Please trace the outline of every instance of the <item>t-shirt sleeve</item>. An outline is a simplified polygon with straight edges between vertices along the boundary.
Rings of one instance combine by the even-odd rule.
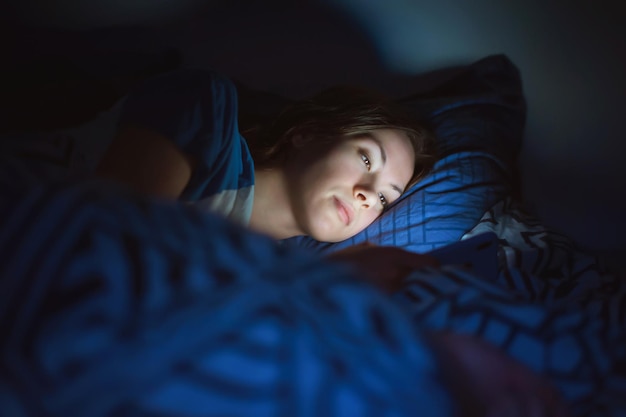
[[[197,201],[225,190],[236,189],[252,185],[253,171],[252,161],[245,141],[239,133],[237,119],[237,95],[235,87],[231,81],[211,71],[205,70],[183,70],[161,75],[147,81],[130,93],[125,103],[118,127],[133,126],[145,128],[156,132],[171,140],[186,154],[194,158],[197,163],[187,186],[180,198],[187,201]]]

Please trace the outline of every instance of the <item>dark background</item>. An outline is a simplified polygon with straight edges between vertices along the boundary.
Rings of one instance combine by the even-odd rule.
[[[86,120],[111,104],[139,79],[178,66],[212,67],[253,87],[295,98],[305,96],[327,85],[349,82],[378,88],[399,95],[416,91],[410,76],[444,66],[469,63],[494,53],[506,53],[521,69],[530,108],[521,162],[524,197],[528,205],[548,225],[574,238],[579,244],[601,252],[626,255],[626,150],[624,128],[626,113],[626,2],[615,0],[586,1],[494,0],[354,0],[318,1],[116,0],[28,0],[3,3],[1,130],[61,127]]]

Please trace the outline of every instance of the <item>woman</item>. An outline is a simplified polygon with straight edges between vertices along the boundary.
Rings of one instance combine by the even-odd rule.
[[[140,192],[155,196],[192,202],[200,208],[219,213],[277,239],[306,235],[322,241],[337,242],[353,236],[368,226],[412,184],[424,176],[432,165],[431,149],[432,143],[426,131],[390,101],[368,92],[345,88],[335,88],[289,107],[272,124],[245,134],[253,141],[248,144],[238,131],[236,91],[231,82],[209,71],[185,70],[152,79],[130,94],[124,106],[117,135],[96,169],[98,176],[124,183]]]
[[[369,225],[412,184],[424,176],[432,165],[431,141],[426,131],[391,102],[374,94],[355,89],[335,88],[287,108],[269,125],[245,131],[245,138],[239,133],[236,89],[230,81],[206,70],[184,70],[161,75],[143,83],[110,111],[93,122],[49,136],[43,135],[22,136],[3,140],[0,156],[0,190],[19,190],[47,182],[72,178],[82,180],[93,175],[125,185],[135,191],[155,197],[186,202],[203,211],[214,212],[277,239],[305,234],[321,241],[340,241],[355,235]],[[434,259],[392,247],[359,246],[333,255],[334,259],[358,268],[360,276],[390,289],[395,288],[408,271],[435,263]]]

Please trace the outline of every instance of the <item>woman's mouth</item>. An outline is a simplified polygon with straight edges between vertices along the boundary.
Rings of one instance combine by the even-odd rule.
[[[353,216],[354,216],[352,208],[336,197],[334,197],[334,203],[336,208],[338,212],[339,217],[345,225],[349,225],[352,221]]]

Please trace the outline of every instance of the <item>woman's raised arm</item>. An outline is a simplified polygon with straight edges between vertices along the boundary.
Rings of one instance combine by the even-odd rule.
[[[159,133],[149,129],[134,127],[125,127],[119,132],[96,169],[96,176],[124,184],[141,193],[157,197],[178,199],[192,176],[193,160],[169,139]]]

